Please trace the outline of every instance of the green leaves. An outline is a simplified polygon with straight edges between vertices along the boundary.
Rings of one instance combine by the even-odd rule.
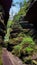
[[[28,54],[32,52],[33,50],[34,49],[30,47],[26,47],[25,50]]]
[[[19,21],[20,17],[24,15],[26,15],[27,9],[29,5],[28,1],[27,3],[26,0],[24,0],[22,5],[22,3],[20,3],[20,12],[19,10],[18,14],[15,15],[13,20],[15,21]]]
[[[4,41],[6,42],[10,41],[9,40],[11,29],[11,27],[14,23],[12,20],[10,21],[8,21],[7,26],[7,32],[4,38]]]
[[[26,36],[26,34],[24,38],[23,36],[23,39],[21,43],[17,45],[14,46],[13,49],[12,53],[20,57],[22,51],[27,52],[29,55],[34,49],[34,47],[35,43],[31,37],[30,36]]]

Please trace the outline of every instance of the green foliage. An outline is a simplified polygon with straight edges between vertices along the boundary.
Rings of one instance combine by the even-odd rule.
[[[13,47],[13,49],[12,53],[20,57],[21,53],[23,50],[24,48],[25,50],[24,49],[25,53],[27,50],[27,53],[30,53],[32,50],[33,52],[33,50],[35,43],[30,36],[25,36],[20,44],[17,45]],[[25,46],[26,46],[26,47],[25,48]]]
[[[22,48],[21,49],[20,45],[16,45],[15,47],[14,45],[14,48],[12,52],[14,54],[20,57],[20,53]]]
[[[8,27],[7,32],[4,38],[4,41],[9,41],[10,31],[10,27],[9,29]]]
[[[34,49],[30,47],[26,47],[25,50],[26,53],[30,54],[33,50]]]
[[[8,20],[7,27],[7,28],[11,28],[9,27],[15,23],[11,20]]]
[[[20,45],[22,45],[26,43],[31,44],[29,45],[34,45],[35,44],[31,37],[29,36],[25,36],[22,41]]]
[[[24,0],[23,5],[21,3],[19,4],[23,6],[20,6],[20,12],[19,10],[18,14],[15,15],[13,20],[15,21],[19,21],[20,17],[24,15],[26,15],[26,14],[29,4],[30,3],[25,1],[27,0]]]
[[[11,30],[11,26],[15,23],[12,21],[8,21],[7,26],[7,32],[4,38],[5,43],[6,42],[9,41],[10,34]]]

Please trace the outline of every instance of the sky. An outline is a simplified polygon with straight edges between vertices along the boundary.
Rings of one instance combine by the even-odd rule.
[[[9,14],[10,14],[10,18],[12,18],[17,12],[18,14],[18,12],[20,9],[19,5],[17,3],[16,6],[11,6]],[[13,3],[19,2],[23,2],[23,0],[13,0]],[[29,0],[25,0],[27,1]]]

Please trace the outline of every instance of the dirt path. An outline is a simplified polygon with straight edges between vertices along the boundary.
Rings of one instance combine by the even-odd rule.
[[[3,49],[3,55],[2,53],[3,61],[3,65],[13,65],[10,60],[8,56],[8,53],[6,49]]]
[[[17,57],[13,55],[4,48],[3,47],[3,52],[2,56],[3,60],[3,65],[26,65],[21,63],[23,62]]]

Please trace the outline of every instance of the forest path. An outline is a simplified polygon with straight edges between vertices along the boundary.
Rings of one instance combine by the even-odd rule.
[[[3,48],[3,52],[2,57],[3,61],[3,65],[26,65],[21,63],[23,62],[17,57],[13,55],[8,51],[7,50],[6,48]]]

